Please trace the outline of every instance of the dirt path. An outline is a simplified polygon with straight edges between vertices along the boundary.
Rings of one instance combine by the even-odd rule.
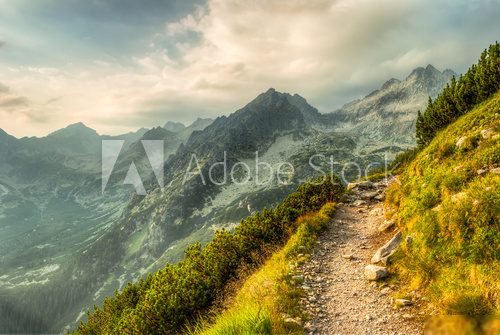
[[[312,319],[304,325],[308,334],[340,334],[344,335],[365,334],[402,334],[409,335],[422,333],[422,323],[418,314],[417,297],[412,298],[414,305],[400,308],[393,307],[395,302],[392,296],[397,287],[381,282],[368,281],[363,273],[377,249],[394,235],[394,231],[379,232],[377,228],[384,222],[384,211],[381,201],[384,196],[386,185],[382,182],[373,184],[366,183],[363,187],[354,187],[351,202],[339,205],[338,210],[325,233],[319,238],[317,247],[310,259],[302,268],[305,280],[303,286],[307,293],[307,298],[302,301],[304,308],[311,314]]]

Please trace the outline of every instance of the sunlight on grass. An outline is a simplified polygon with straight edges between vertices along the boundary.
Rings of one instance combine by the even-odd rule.
[[[305,215],[297,219],[298,228],[296,232],[282,249],[274,254],[260,269],[248,278],[238,292],[232,304],[214,320],[203,320],[189,330],[188,334],[207,335],[232,335],[239,334],[243,335],[268,334],[304,334],[301,325],[285,321],[284,316],[302,319],[306,318],[300,307],[300,298],[305,293],[291,280],[293,272],[293,265],[304,261],[314,246],[318,233],[324,228],[335,211],[335,203],[326,203],[319,212]]]
[[[407,290],[419,289],[425,291],[431,309],[442,314],[463,315],[472,328],[488,325],[499,324],[492,321],[492,315],[498,315],[500,284],[497,277],[500,272],[500,176],[497,171],[500,160],[500,92],[437,134],[436,138],[409,163],[404,168],[399,178],[401,184],[395,183],[389,187],[386,202],[404,235],[411,235],[414,239],[412,245],[404,245],[394,260],[392,267],[400,273]],[[462,145],[457,146],[456,142],[463,137]]]

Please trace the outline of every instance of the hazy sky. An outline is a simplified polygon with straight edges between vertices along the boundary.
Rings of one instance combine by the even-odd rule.
[[[270,87],[302,95],[322,112],[328,112],[355,98],[364,96],[391,77],[402,79],[416,67],[431,63],[441,70],[449,68],[461,73],[476,61],[481,51],[500,37],[500,1],[424,0],[286,0],[210,0],[206,1],[160,0],[0,0],[0,127],[15,136],[44,135],[67,124],[82,121],[99,132],[114,134],[144,126],[163,125],[168,119],[188,123],[198,117],[212,117],[233,112]]]

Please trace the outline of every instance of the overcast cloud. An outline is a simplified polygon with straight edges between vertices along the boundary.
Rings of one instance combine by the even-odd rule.
[[[165,1],[104,1],[48,0],[41,2],[0,0],[0,106],[0,127],[15,136],[42,135],[71,123],[82,121],[102,133],[117,133],[145,126],[162,125],[168,120],[189,122],[198,117],[214,117],[233,112],[270,87],[301,95],[323,112],[328,112],[355,98],[362,97],[392,77],[403,78],[416,67],[431,63],[441,70],[448,68],[461,72],[476,61],[481,51],[496,40],[500,31],[500,1],[345,0],[243,1],[210,0],[205,2]]]

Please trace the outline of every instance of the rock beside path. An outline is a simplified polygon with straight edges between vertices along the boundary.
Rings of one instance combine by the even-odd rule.
[[[376,251],[371,260],[371,262],[375,264],[381,262],[384,264],[386,264],[390,256],[394,254],[394,253],[402,242],[402,233],[398,232],[384,245]]]
[[[367,265],[364,270],[364,274],[366,279],[373,281],[379,280],[385,278],[389,275],[386,267],[379,266],[373,265]]]

